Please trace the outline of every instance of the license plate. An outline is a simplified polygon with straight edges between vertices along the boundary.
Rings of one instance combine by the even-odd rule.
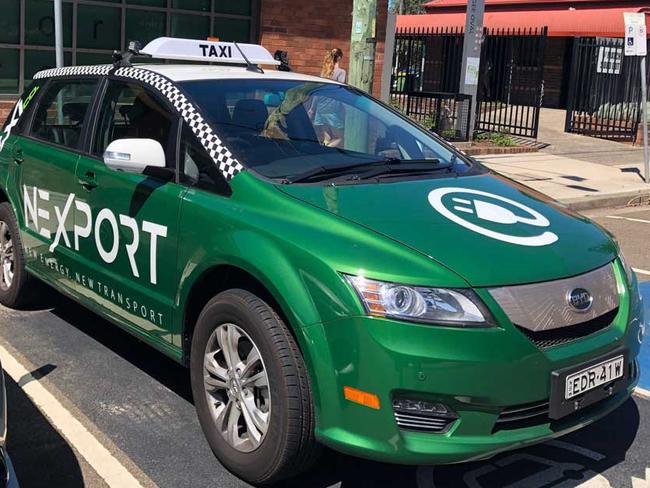
[[[627,377],[628,363],[625,350],[619,349],[615,353],[581,364],[553,371],[551,375],[551,388],[549,418],[556,420],[624,391],[628,385]]]
[[[623,355],[610,359],[567,376],[565,382],[565,399],[570,399],[577,396],[622,377],[624,374],[624,358]]]

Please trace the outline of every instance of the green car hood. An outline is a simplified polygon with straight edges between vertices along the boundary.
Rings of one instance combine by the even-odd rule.
[[[603,230],[584,217],[574,213],[531,189],[495,174],[483,174],[475,176],[382,183],[332,186],[308,185],[277,185],[281,191],[353,222],[371,229],[426,255],[460,275],[471,285],[476,287],[509,285],[553,280],[583,273],[612,261],[616,255],[616,245]]]

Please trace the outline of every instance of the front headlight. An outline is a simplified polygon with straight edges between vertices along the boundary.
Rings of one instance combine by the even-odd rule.
[[[472,290],[464,289],[431,288],[405,285],[374,280],[359,276],[344,275],[348,281],[357,292],[368,314],[374,316],[397,318],[403,320],[433,323],[443,325],[474,327],[485,327],[494,325],[493,319],[479,298]]]

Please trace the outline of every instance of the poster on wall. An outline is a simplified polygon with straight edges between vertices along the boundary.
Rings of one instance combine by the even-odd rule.
[[[606,46],[600,46],[598,52],[597,73],[620,75],[623,57],[623,50],[622,48]]]

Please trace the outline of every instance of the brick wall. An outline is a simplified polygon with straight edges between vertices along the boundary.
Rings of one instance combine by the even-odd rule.
[[[343,50],[344,56],[341,66],[348,71],[348,60],[352,22],[352,0],[311,1],[299,0],[262,0],[261,5],[260,28],[260,43],[272,53],[279,49],[287,51],[289,55],[289,62],[294,70],[306,74],[319,75],[324,56],[330,50],[337,47]],[[378,95],[380,90],[381,70],[384,54],[384,45],[387,10],[387,0],[378,0],[378,15],[376,29],[377,38],[375,72],[372,94]]]
[[[16,101],[4,101],[0,100],[0,128],[3,126],[6,119],[9,115],[11,110],[13,109],[15,102]]]

